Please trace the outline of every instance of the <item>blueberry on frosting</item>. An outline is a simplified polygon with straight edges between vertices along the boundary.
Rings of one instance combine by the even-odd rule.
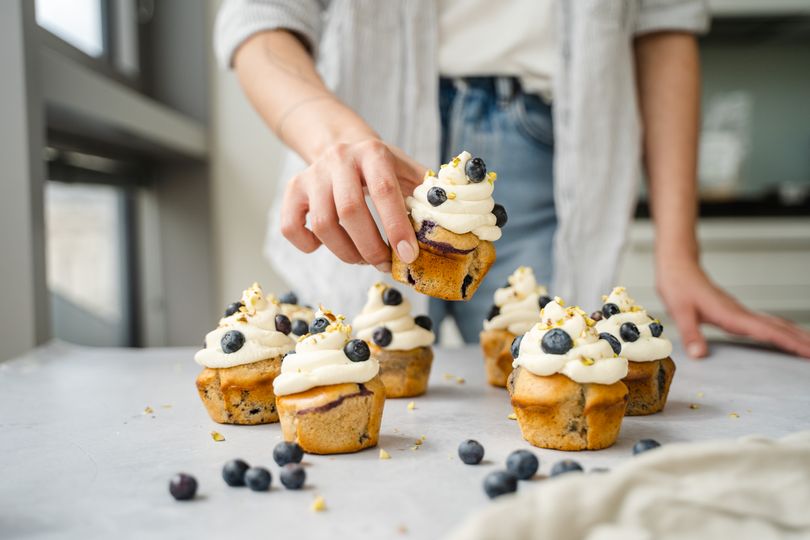
[[[638,340],[640,336],[640,331],[636,324],[631,322],[626,322],[621,325],[620,330],[620,335],[622,339],[626,342],[634,342]]]
[[[519,351],[521,342],[524,336],[523,334],[522,334],[515,337],[512,342],[510,349],[513,359],[517,359],[519,355]]]
[[[663,325],[656,321],[649,323],[649,328],[651,333],[653,337],[660,337],[663,331]]]
[[[393,338],[392,332],[388,328],[384,327],[379,327],[374,330],[372,338],[374,343],[380,347],[384,347],[389,346]]]
[[[507,223],[508,219],[507,213],[505,209],[502,205],[496,203],[493,207],[492,213],[496,218],[496,226],[501,228]]]
[[[566,331],[560,328],[553,328],[544,334],[541,341],[541,347],[543,351],[548,354],[555,354],[559,355],[566,354],[574,346],[573,341]]]
[[[241,301],[237,302],[235,302],[228,305],[225,311],[223,316],[228,317],[238,312],[243,305]]]
[[[420,315],[413,318],[415,323],[415,324],[431,332],[433,325],[432,320],[429,316],[425,315]]]
[[[613,350],[613,352],[617,355],[621,353],[621,343],[611,334],[607,332],[603,332],[599,334],[599,338],[604,340],[608,342]]]
[[[245,337],[243,333],[237,330],[230,330],[223,335],[221,339],[221,347],[223,352],[227,354],[235,353],[242,348],[245,342]]]
[[[402,296],[400,292],[396,289],[391,287],[385,289],[382,295],[383,304],[390,306],[396,306],[402,304]]]
[[[343,350],[347,357],[353,362],[363,362],[368,360],[370,356],[370,351],[366,342],[360,339],[352,339],[346,343]]]
[[[444,203],[447,199],[447,194],[445,190],[440,187],[434,186],[429,189],[427,195],[427,199],[430,204],[435,207],[439,206]]]
[[[476,157],[467,161],[465,167],[465,173],[471,183],[479,183],[485,179],[487,170],[485,163],[480,157]]]
[[[300,336],[307,334],[309,330],[309,326],[305,320],[301,319],[293,319],[291,330],[293,335]]]
[[[496,305],[493,304],[491,307],[486,319],[487,321],[491,321],[492,319],[500,314],[500,308]]]
[[[277,314],[274,321],[276,330],[287,335],[292,331],[292,325],[290,319],[285,315],[281,314]]]
[[[541,309],[546,307],[545,306],[552,300],[548,295],[543,295],[538,298],[538,304]]]
[[[316,334],[324,332],[330,323],[329,319],[323,317],[315,318],[309,328],[309,333]]]
[[[279,302],[285,304],[298,304],[298,297],[292,290],[283,295],[279,298]]]
[[[613,303],[607,303],[602,306],[601,312],[607,320],[612,316],[621,312],[619,306]]]

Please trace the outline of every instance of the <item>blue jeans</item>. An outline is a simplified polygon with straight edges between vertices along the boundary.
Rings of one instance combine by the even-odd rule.
[[[484,159],[488,170],[497,171],[498,177],[495,186],[494,199],[505,207],[508,217],[501,239],[495,242],[498,257],[473,297],[465,302],[449,302],[431,298],[429,312],[438,327],[445,316],[453,316],[465,342],[476,342],[484,320],[492,304],[494,291],[506,283],[507,277],[520,265],[532,267],[540,284],[549,285],[552,269],[552,243],[556,225],[553,191],[553,132],[551,108],[537,96],[523,93],[517,80],[509,77],[469,77],[461,79],[440,79],[440,108],[442,127],[442,162],[447,162],[464,149]]]

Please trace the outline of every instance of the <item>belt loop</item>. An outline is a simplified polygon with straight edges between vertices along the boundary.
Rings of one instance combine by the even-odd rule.
[[[507,105],[511,100],[515,92],[514,81],[511,77],[495,77],[495,87],[498,103],[501,107]]]

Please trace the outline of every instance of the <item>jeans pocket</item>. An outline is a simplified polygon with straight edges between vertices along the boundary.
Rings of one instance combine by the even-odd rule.
[[[510,104],[510,113],[518,131],[523,135],[542,144],[553,146],[554,139],[551,107],[543,102],[538,96],[531,94],[519,94]]]

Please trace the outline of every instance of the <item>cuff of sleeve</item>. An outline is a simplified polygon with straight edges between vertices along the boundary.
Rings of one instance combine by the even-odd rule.
[[[710,28],[710,16],[708,8],[704,0],[644,0],[641,4],[638,15],[635,32],[638,35],[660,31],[681,31],[704,35]]]

